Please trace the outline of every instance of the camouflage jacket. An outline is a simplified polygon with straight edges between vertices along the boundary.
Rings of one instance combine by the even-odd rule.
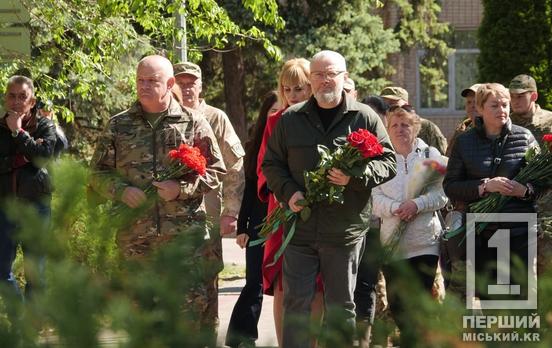
[[[153,243],[151,239],[158,238],[162,235],[174,235],[182,225],[205,220],[205,214],[202,202],[203,194],[219,186],[218,176],[226,172],[215,137],[207,121],[196,113],[179,105],[175,100],[171,100],[168,110],[160,116],[160,120],[152,127],[145,117],[141,105],[137,102],[129,109],[111,118],[103,135],[98,140],[98,144],[90,166],[94,169],[90,185],[92,189],[104,197],[114,200],[119,200],[124,189],[129,186],[144,188],[152,182],[155,175],[165,169],[169,162],[167,155],[169,151],[184,143],[199,147],[207,160],[207,170],[204,176],[190,175],[180,178],[181,194],[177,200],[167,202],[158,199],[152,211],[127,229],[133,241],[125,241],[131,244],[137,240],[143,240],[149,249]],[[138,250],[124,251],[128,254],[138,254],[143,252]]]
[[[450,157],[451,152],[455,142],[458,136],[463,133],[467,130],[472,127],[472,120],[468,117],[467,117],[459,123],[456,127],[454,133],[449,142],[447,148],[445,155],[448,157]]]
[[[438,126],[434,123],[426,119],[421,118],[421,128],[419,133],[416,137],[420,138],[430,146],[437,148],[441,154],[445,154],[447,147],[447,141],[445,137],[442,133]]]
[[[512,113],[510,117],[513,123],[521,126],[530,130],[541,147],[545,146],[543,139],[544,134],[552,133],[552,112],[541,108],[538,104],[535,104],[535,108],[533,112],[529,112],[525,114],[518,114]],[[552,190],[549,190],[537,200],[537,206],[539,217],[540,228],[552,234],[552,221],[549,216],[552,216]]]
[[[222,190],[214,190],[210,192],[205,196],[207,212],[208,215],[215,217],[222,215],[238,217],[244,190],[245,180],[243,166],[243,158],[245,153],[240,140],[233,127],[227,115],[221,110],[207,104],[202,99],[200,105],[197,111],[204,116],[211,126],[218,143],[227,172],[222,178]],[[224,206],[221,214],[221,204]]]
[[[552,112],[541,108],[538,104],[535,104],[535,109],[533,112],[531,111],[525,114],[518,114],[512,113],[511,118],[513,123],[528,129],[532,132],[535,138],[539,143],[539,145],[543,146],[543,135],[552,132]]]

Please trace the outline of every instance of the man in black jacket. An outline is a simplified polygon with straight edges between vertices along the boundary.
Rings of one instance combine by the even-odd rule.
[[[21,202],[36,210],[40,215],[45,217],[43,226],[47,229],[50,213],[51,190],[48,173],[45,167],[46,161],[54,156],[54,148],[56,140],[55,127],[51,120],[39,116],[34,107],[36,102],[32,80],[26,77],[15,75],[8,80],[5,96],[5,106],[8,111],[0,120],[0,281],[9,283],[17,287],[12,271],[12,264],[15,258],[17,242],[16,225],[14,221],[10,221],[7,212],[7,207],[16,198]],[[25,273],[35,279],[27,279],[27,292],[32,284],[36,285],[36,278],[43,276],[32,271],[35,268],[28,268]],[[23,249],[26,253],[27,261],[36,257],[39,263],[43,263],[40,256],[29,251],[30,247],[23,242]]]
[[[296,327],[296,320],[308,320],[311,302],[314,296],[316,276],[320,272],[324,281],[325,303],[327,309],[326,322],[330,325],[339,323],[341,329],[335,337],[340,342],[351,341],[355,326],[355,316],[353,295],[362,241],[369,226],[370,209],[368,203],[372,188],[392,178],[396,172],[394,152],[382,122],[376,113],[368,106],[355,101],[343,91],[344,80],[347,76],[345,60],[338,52],[322,51],[312,57],[310,79],[313,95],[310,99],[289,108],[278,123],[268,143],[266,153],[262,167],[269,186],[279,201],[287,203],[291,210],[298,212],[304,208],[297,202],[304,198],[305,186],[303,173],[315,169],[320,158],[316,145],[323,144],[332,150],[336,148],[335,140],[342,140],[353,131],[364,128],[376,135],[384,150],[384,154],[369,162],[362,177],[351,177],[335,167],[327,174],[331,183],[345,187],[343,204],[336,203],[330,204],[324,202],[311,207],[311,216],[307,221],[297,220],[295,233],[285,251],[283,265],[284,305],[285,311],[283,337],[283,347],[288,348],[309,346],[309,339],[304,329]],[[327,346],[337,346],[337,342],[328,342]]]

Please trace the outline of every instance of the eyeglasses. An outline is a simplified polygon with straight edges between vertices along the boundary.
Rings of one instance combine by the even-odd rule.
[[[390,113],[392,113],[398,110],[399,109],[401,109],[409,113],[411,113],[415,112],[415,110],[413,106],[409,104],[405,104],[400,106],[398,105],[394,105],[390,106],[387,112]]]
[[[311,72],[311,76],[315,79],[320,80],[324,80],[327,79],[325,78],[334,79],[341,74],[345,73],[345,71],[340,71],[336,72],[332,71],[325,72],[321,71],[314,71],[316,72]]]

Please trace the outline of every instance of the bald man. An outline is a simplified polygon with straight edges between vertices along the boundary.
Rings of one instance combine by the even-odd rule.
[[[219,186],[218,176],[226,172],[216,139],[211,128],[206,120],[189,109],[182,107],[172,96],[171,89],[175,83],[172,65],[165,57],[154,55],[143,58],[137,66],[136,86],[138,99],[130,108],[110,118],[105,131],[98,141],[96,150],[91,163],[94,172],[90,186],[95,191],[106,198],[123,203],[131,209],[146,209],[139,219],[127,229],[118,233],[118,246],[126,258],[144,258],[160,245],[170,242],[176,235],[193,231],[205,231],[205,213],[202,202],[205,193]],[[205,176],[191,175],[158,182],[152,179],[169,164],[167,153],[176,148],[181,144],[199,147],[207,162],[207,170]],[[147,199],[143,189],[151,184],[155,185],[157,191],[153,198],[154,204],[146,205]],[[193,303],[205,307],[207,298],[199,298],[205,291],[197,291],[198,297],[193,299]]]

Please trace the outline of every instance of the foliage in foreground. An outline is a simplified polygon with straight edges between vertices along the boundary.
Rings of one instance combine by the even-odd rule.
[[[124,262],[119,258],[113,241],[117,228],[128,223],[127,218],[108,215],[108,205],[92,200],[86,189],[89,171],[77,162],[66,160],[56,164],[54,174],[56,188],[51,232],[37,234],[38,219],[15,203],[10,205],[10,212],[23,225],[22,240],[30,242],[48,257],[46,290],[36,292],[33,297],[22,303],[10,289],[2,288],[0,306],[0,342],[7,347],[48,347],[39,333],[45,328],[52,328],[59,341],[67,346],[96,347],[100,344],[98,334],[102,328],[124,333],[120,347],[204,347],[210,340],[206,332],[198,331],[194,315],[182,309],[189,308],[183,294],[203,279],[209,265],[198,266],[192,256],[203,235],[190,230],[169,246],[156,253],[150,262]],[[463,303],[451,296],[441,305],[421,290],[403,294],[413,313],[412,325],[416,326],[422,347],[462,347],[462,316],[468,314]],[[329,309],[327,321],[330,329],[311,324],[304,318],[297,318],[297,330],[315,336],[328,347],[346,347],[345,338],[349,335],[338,310]],[[552,292],[552,271],[539,277],[540,342],[534,346],[549,347],[552,343]],[[392,334],[393,326],[383,320],[377,320],[374,329],[376,343],[383,343],[386,336]],[[492,333],[494,329],[477,329],[477,332]],[[505,315],[520,315],[515,311],[504,311]],[[405,273],[404,282],[411,282]]]

